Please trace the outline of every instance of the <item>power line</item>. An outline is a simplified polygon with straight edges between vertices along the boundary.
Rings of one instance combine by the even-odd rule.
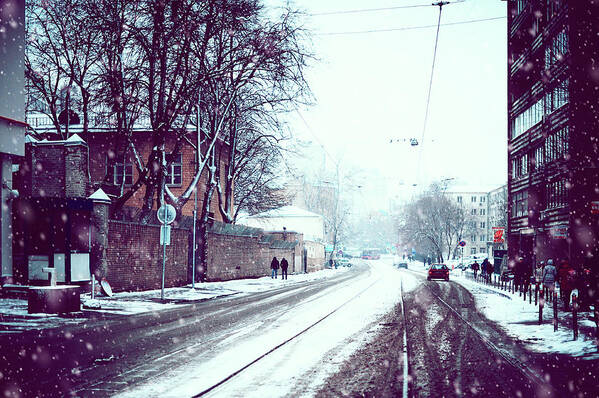
[[[422,133],[420,143],[420,147],[417,167],[418,167],[418,178],[420,181],[421,173],[421,166],[422,154],[426,129],[428,118],[432,87],[435,65],[436,58],[438,45],[439,34],[441,23],[442,9],[443,5],[448,4],[441,1],[437,4],[439,7],[439,13],[435,40],[433,56],[429,85],[426,106],[425,114]]]
[[[379,29],[356,31],[329,32],[317,33],[313,34],[316,36],[330,36],[364,34],[387,32],[401,31],[405,31],[423,29],[437,28],[439,26],[450,26],[468,24],[474,23],[491,21],[505,19],[508,17],[506,16],[500,16],[498,17],[494,17],[461,21],[441,24],[406,27],[397,28]]]
[[[359,13],[374,12],[394,10],[401,9],[414,8],[431,7],[431,4],[425,4],[427,5],[421,4],[423,5],[410,5],[390,7],[378,8],[363,9],[345,10],[326,12],[308,14],[314,16],[322,16],[335,15],[352,14]]]

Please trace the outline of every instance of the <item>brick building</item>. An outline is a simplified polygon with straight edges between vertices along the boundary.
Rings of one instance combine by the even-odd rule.
[[[597,262],[599,197],[599,124],[597,110],[599,95],[599,66],[597,60],[599,53],[599,1],[535,0],[509,0],[508,5],[508,231],[510,261],[521,255],[531,264],[550,258],[556,259],[569,258],[574,267]]]

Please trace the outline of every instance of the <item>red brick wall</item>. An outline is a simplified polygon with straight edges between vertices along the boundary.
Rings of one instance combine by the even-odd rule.
[[[208,261],[207,280],[212,281],[229,280],[233,279],[258,277],[270,275],[270,262],[275,255],[279,261],[284,257],[287,259],[290,265],[289,272],[293,270],[294,250],[291,249],[272,249],[269,244],[259,242],[258,236],[243,236],[221,235],[210,233],[208,237]],[[299,244],[295,250],[301,250]]]
[[[133,291],[157,289],[161,288],[163,248],[159,243],[160,230],[159,226],[154,226],[110,220],[109,225],[107,252],[108,271],[106,277],[114,291]],[[171,245],[166,247],[165,287],[181,286],[187,284],[187,271],[189,245],[188,241],[189,231],[172,228],[171,233]]]

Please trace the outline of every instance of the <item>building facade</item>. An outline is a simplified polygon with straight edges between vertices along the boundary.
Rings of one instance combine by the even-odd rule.
[[[445,193],[456,203],[464,209],[466,224],[464,230],[463,239],[466,243],[463,254],[464,256],[482,253],[488,253],[490,236],[489,235],[489,213],[488,192],[482,191],[450,191]]]
[[[599,172],[599,126],[597,110],[599,95],[599,66],[596,61],[599,54],[599,2],[594,0],[585,2],[561,0],[509,0],[508,5],[508,237],[510,243],[508,253],[511,261],[522,255],[529,264],[550,258],[557,260],[568,258],[575,267],[597,263],[599,196],[598,180]]]

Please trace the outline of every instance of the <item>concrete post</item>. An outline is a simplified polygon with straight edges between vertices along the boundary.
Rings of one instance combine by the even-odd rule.
[[[110,200],[106,194],[100,188],[88,198],[93,201],[93,208],[90,219],[90,230],[91,234],[90,245],[90,271],[99,282],[107,275],[108,270],[106,249],[108,244],[108,220]]]
[[[1,283],[13,283],[12,235],[13,237],[12,227],[12,200],[16,196],[12,188],[12,163],[11,159],[8,155],[0,154],[1,168],[1,184],[0,206],[1,210],[0,227],[0,246],[1,268]]]

